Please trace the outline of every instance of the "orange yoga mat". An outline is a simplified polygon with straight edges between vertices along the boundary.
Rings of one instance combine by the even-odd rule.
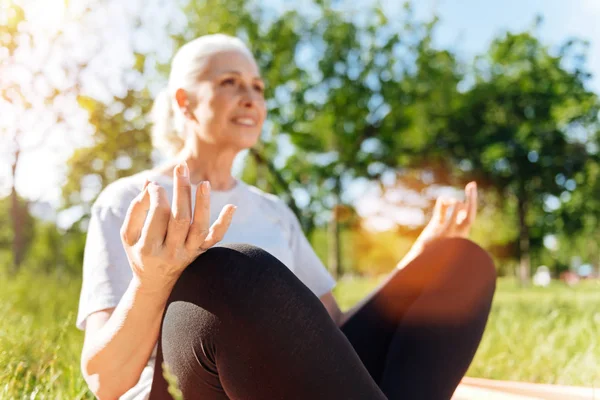
[[[548,400],[600,400],[600,388],[567,386],[505,381],[465,377],[455,392],[452,400]]]

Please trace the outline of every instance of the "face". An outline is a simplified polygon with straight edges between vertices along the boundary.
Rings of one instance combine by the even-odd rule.
[[[187,105],[185,113],[189,123],[193,126],[196,133],[201,139],[216,145],[230,147],[240,150],[254,146],[260,136],[262,126],[266,117],[266,107],[264,97],[264,85],[255,62],[242,53],[234,51],[215,53],[210,57],[193,93],[187,93],[187,103],[180,98],[185,91],[178,91],[177,99],[180,106]]]

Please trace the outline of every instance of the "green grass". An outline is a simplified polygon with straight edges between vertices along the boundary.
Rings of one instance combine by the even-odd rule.
[[[557,283],[549,289],[528,288],[523,290],[510,280],[502,280],[499,284],[487,330],[468,375],[488,378],[592,386],[600,386],[600,285],[588,284],[572,289]],[[79,373],[79,356],[84,336],[74,326],[80,283],[77,279],[59,281],[50,277],[21,275],[15,279],[0,278],[0,399],[93,399]],[[334,292],[342,308],[347,309],[377,285],[377,279],[342,280]]]
[[[548,288],[520,288],[514,280],[504,278],[499,281],[487,327],[481,344],[467,374],[473,377],[569,385],[600,386],[600,284],[596,282],[584,282],[573,289],[557,281]],[[366,293],[376,287],[378,280],[353,279],[340,282],[335,293],[342,309],[348,309]]]
[[[81,376],[79,365],[79,357],[84,335],[74,327],[80,284],[76,279],[58,281],[49,277],[21,275],[15,279],[0,277],[0,399],[72,399],[93,398]]]
[[[573,288],[558,284],[549,289],[532,288],[525,290],[519,288],[513,282],[502,282],[496,295],[486,331],[476,357],[467,375],[491,378],[571,385],[600,386],[600,285],[592,283]]]

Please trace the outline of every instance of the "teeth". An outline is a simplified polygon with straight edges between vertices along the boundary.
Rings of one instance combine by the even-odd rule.
[[[254,126],[255,124],[254,120],[253,120],[250,118],[238,118],[233,121],[236,123],[237,123],[248,126]]]

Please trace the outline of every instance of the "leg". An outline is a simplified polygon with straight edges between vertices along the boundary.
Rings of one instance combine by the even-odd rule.
[[[184,272],[173,289],[164,313],[157,356],[157,364],[150,399],[170,399],[160,366],[164,359],[177,379],[185,399],[244,399],[381,399],[385,398],[362,364],[348,341],[335,325],[316,296],[296,278],[294,274],[274,257],[262,250],[248,245],[233,245],[226,247],[212,248],[192,263]]]
[[[449,399],[469,366],[481,339],[490,309],[495,287],[495,271],[493,263],[487,253],[474,243],[464,239],[455,238],[437,241],[412,262],[402,270],[395,272],[342,328],[372,376],[389,399]]]

